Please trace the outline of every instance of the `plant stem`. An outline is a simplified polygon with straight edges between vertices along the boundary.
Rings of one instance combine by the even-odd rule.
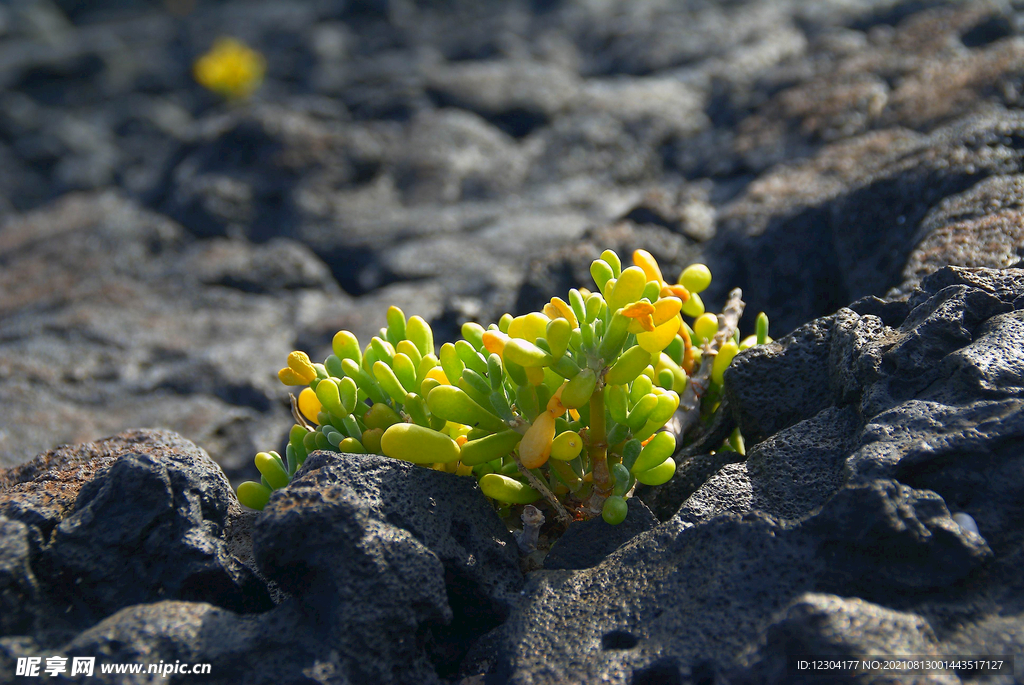
[[[600,512],[604,501],[612,491],[613,485],[607,461],[607,442],[605,418],[604,387],[603,382],[599,382],[598,386],[591,397],[589,406],[590,416],[590,429],[588,435],[588,452],[590,459],[595,489],[591,497],[589,504],[591,511],[596,514]]]
[[[519,549],[522,554],[527,555],[537,550],[540,528],[545,520],[541,511],[532,505],[526,505],[521,516],[523,527],[522,531],[519,535],[517,540]]]
[[[292,416],[297,424],[310,431],[315,430],[315,426],[310,425],[310,424],[301,413],[298,407],[298,403],[293,393],[289,393],[290,403]]]
[[[556,516],[563,525],[567,526],[571,523],[572,518],[568,513],[545,483],[529,470],[525,467],[517,453],[512,452],[512,456],[517,464],[519,470],[524,476],[533,488],[540,492],[556,512]]]

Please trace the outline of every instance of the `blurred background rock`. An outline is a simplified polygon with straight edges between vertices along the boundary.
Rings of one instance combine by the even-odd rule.
[[[19,0],[0,4],[0,466],[14,465],[58,444],[93,440],[131,427],[156,426],[176,430],[210,452],[235,483],[252,476],[255,447],[282,444],[288,424],[287,392],[274,375],[292,348],[322,359],[336,330],[348,327],[365,342],[382,324],[389,303],[431,320],[439,340],[453,338],[463,320],[491,321],[589,281],[587,265],[603,248],[651,250],[670,274],[694,260],[707,260],[717,278],[706,298],[715,309],[730,286],[743,287],[750,312],[768,311],[776,337],[867,294],[905,299],[921,278],[945,264],[1004,267],[1019,261],[1024,245],[1021,212],[1024,74],[1023,3],[1005,1],[835,0],[352,0],[264,1]],[[227,102],[194,82],[191,65],[221,36],[233,36],[265,56],[264,82],[250,99]]]

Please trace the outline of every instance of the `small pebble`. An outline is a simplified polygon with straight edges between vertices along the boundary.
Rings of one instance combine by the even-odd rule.
[[[952,519],[965,531],[969,531],[977,535],[980,535],[977,525],[973,518],[969,515],[963,512],[959,512],[952,515]]]

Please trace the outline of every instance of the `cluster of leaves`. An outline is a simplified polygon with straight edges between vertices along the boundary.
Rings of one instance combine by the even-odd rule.
[[[741,342],[735,326],[743,307],[737,296],[721,317],[706,312],[699,294],[711,283],[711,271],[701,263],[687,267],[674,285],[665,281],[654,257],[640,249],[633,254],[634,265],[623,269],[618,256],[609,249],[590,268],[599,290],[572,289],[565,300],[555,297],[540,311],[516,317],[507,314],[486,329],[475,322],[462,325],[463,340],[442,344],[437,354],[428,322],[392,306],[387,313],[387,326],[363,349],[352,332],[340,331],[333,340],[333,353],[321,364],[313,364],[304,352],[292,352],[278,378],[288,386],[306,386],[292,406],[296,418],[284,458],[274,452],[260,452],[255,460],[263,482],[244,482],[237,491],[241,503],[262,510],[274,489],[285,487],[308,454],[315,450],[380,454],[479,480],[479,487],[506,515],[514,508],[544,500],[563,523],[600,514],[611,525],[623,521],[635,484],[660,485],[673,477],[680,416],[706,420],[715,409],[723,372],[741,348],[767,341],[767,317],[759,315],[756,335]],[[730,449],[743,449],[734,435]]]
[[[266,69],[266,61],[262,55],[236,39],[228,37],[222,37],[217,39],[211,49],[197,60],[193,66],[193,73],[197,82],[207,89],[229,100],[238,100],[247,98],[261,85]]]

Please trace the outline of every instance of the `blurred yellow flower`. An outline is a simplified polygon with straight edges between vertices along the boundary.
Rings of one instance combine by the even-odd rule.
[[[222,37],[217,39],[211,49],[197,60],[193,67],[194,77],[199,84],[227,99],[243,99],[248,97],[261,85],[266,69],[266,61],[262,55],[236,39],[228,37]]]

